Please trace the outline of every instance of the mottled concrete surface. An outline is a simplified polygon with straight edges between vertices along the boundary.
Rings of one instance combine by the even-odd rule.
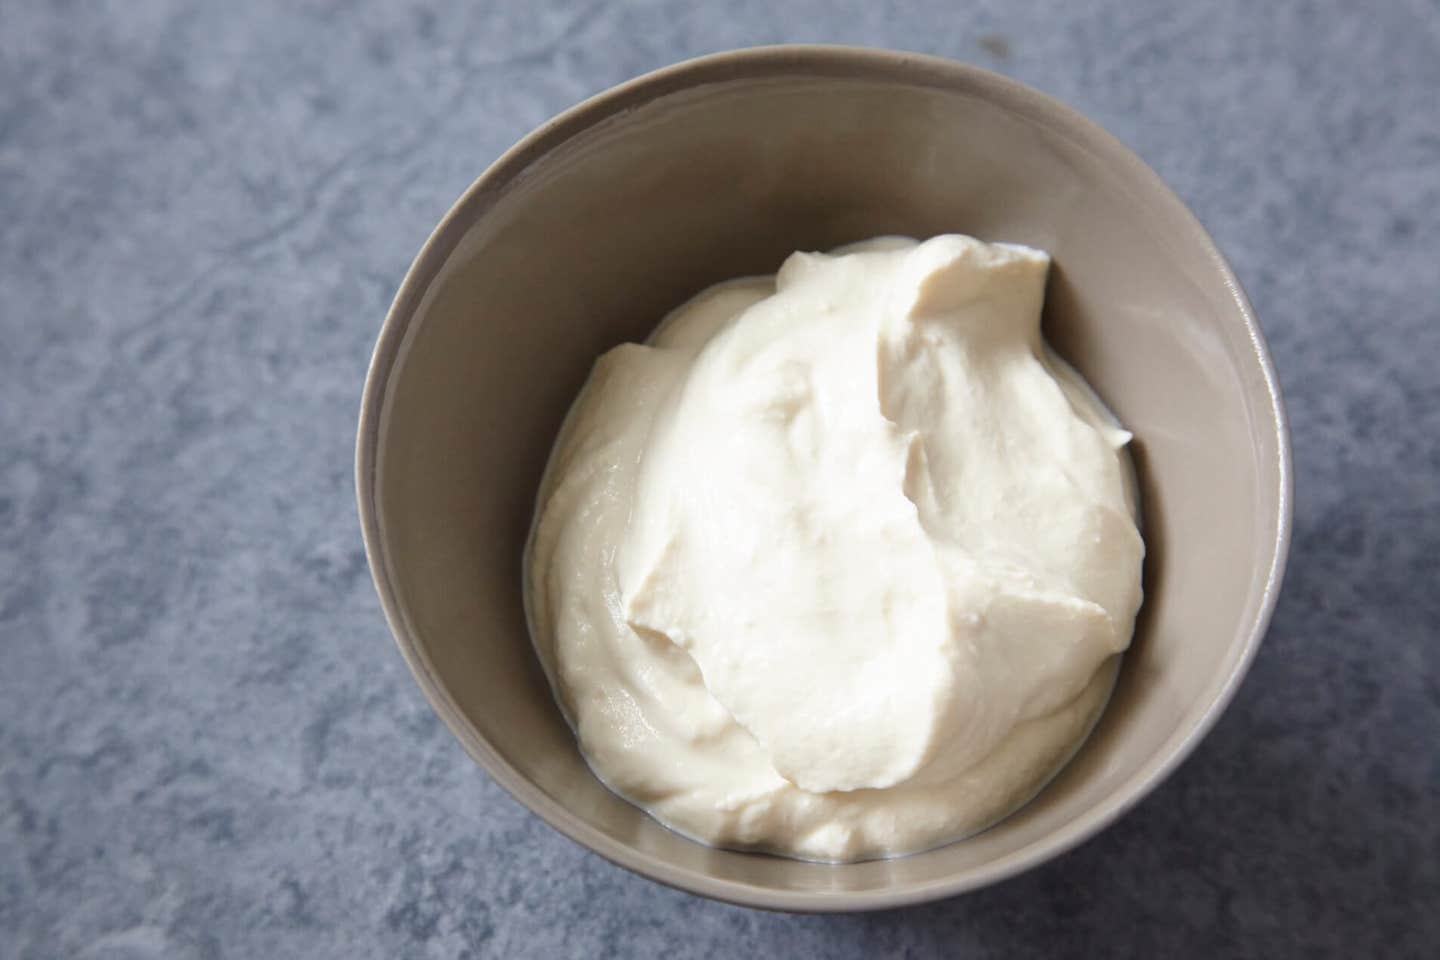
[[[0,955],[17,958],[530,956],[597,955],[797,956],[1431,955],[1440,931],[1440,108],[1440,7],[1432,0],[1349,2],[732,3],[0,2]],[[1297,477],[1295,554],[1272,632],[1234,706],[1185,768],[1117,826],[1062,860],[977,895],[892,914],[827,918],[769,915],[704,902],[634,877],[577,848],[525,812],[471,763],[429,710],[389,640],[363,559],[350,482],[353,428],[366,359],[392,291],[432,225],[485,164],[534,125],[586,95],[655,66],[714,49],[787,40],[859,42],[946,54],[1000,70],[1071,102],[1131,144],[1191,202],[1238,267],[1271,339],[1293,419]]]

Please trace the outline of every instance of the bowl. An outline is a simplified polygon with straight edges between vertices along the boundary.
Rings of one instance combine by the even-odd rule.
[[[1005,878],[1074,847],[1136,804],[1188,755],[1231,699],[1261,640],[1277,596],[1290,534],[1291,461],[1280,393],[1259,327],[1235,277],[1197,220],[1149,168],[1118,141],[1058,102],[1001,76],[955,62],[897,52],[830,47],[771,47],[706,56],[632,80],[567,111],[522,140],[479,178],[441,221],[405,277],[378,339],[364,394],[357,449],[357,492],[366,545],[379,596],[401,651],[433,706],[475,760],[522,803],[563,834],[614,862],[667,885],[742,905],[794,911],[862,911],[942,898]],[[793,249],[822,250],[883,233],[925,237],[947,231],[1032,245],[1054,256],[1044,315],[1045,334],[1133,431],[1147,547],[1144,606],[1109,707],[1078,754],[1031,803],[976,837],[905,858],[837,865],[710,848],[671,832],[601,785],[585,765],[533,651],[523,608],[521,559],[541,475],[558,428],[598,354],[623,341],[643,339],[666,312],[709,284],[741,275],[773,272]]]

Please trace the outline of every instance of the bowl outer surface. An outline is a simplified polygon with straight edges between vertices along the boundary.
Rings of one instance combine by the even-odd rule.
[[[450,211],[417,257],[385,322],[367,381],[356,456],[360,511],[376,585],[401,650],[437,711],[483,768],[548,823],[603,856],[661,882],[742,905],[791,910],[871,910],[944,897],[1013,875],[1083,841],[1137,802],[1191,751],[1228,702],[1255,653],[1277,596],[1289,539],[1291,483],[1287,428],[1273,369],[1245,295],[1201,226],[1151,170],[1112,137],[1048,97],[984,70],[926,56],[831,47],[778,47],[714,55],[668,68],[603,93],[541,127],[494,164]],[[604,788],[588,770],[554,701],[527,635],[519,563],[550,444],[596,356],[622,341],[642,339],[664,313],[713,281],[774,271],[786,254],[893,232],[922,237],[945,231],[1033,245],[1055,257],[1045,314],[1046,335],[1133,431],[1147,543],[1146,602],[1109,708],[1076,759],[1029,805],[977,837],[908,858],[835,866],[709,848],[674,834]]]

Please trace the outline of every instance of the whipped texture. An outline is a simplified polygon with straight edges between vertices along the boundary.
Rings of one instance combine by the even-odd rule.
[[[1038,250],[948,234],[924,242],[886,237],[825,254],[795,253],[773,278],[747,278],[710,288],[670,315],[646,345],[624,344],[601,357],[561,432],[546,475],[527,558],[527,601],[537,650],[592,770],[609,786],[678,831],[714,845],[763,849],[802,858],[843,861],[915,852],[976,832],[1025,801],[1069,758],[1101,712],[1140,605],[1143,553],[1124,431],[1041,339],[1040,316],[1049,257]]]

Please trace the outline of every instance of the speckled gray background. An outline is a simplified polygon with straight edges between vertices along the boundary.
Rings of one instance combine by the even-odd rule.
[[[594,3],[0,2],[0,956],[24,958],[533,956],[811,956],[1431,955],[1440,933],[1440,10],[1434,0],[1366,3],[877,2]],[[1182,771],[1113,829],[1059,861],[974,896],[889,914],[825,918],[762,914],[702,901],[631,876],[572,845],[517,806],[468,760],[425,703],[387,635],[362,555],[351,482],[353,428],[368,351],[403,269],[447,206],[502,149],[556,111],[629,76],[703,51],[784,40],[852,42],[941,53],[1002,71],[1069,101],[1132,145],[1191,203],[1232,259],[1267,329],[1293,416],[1297,479],[1295,551],[1274,628],[1234,706]]]

